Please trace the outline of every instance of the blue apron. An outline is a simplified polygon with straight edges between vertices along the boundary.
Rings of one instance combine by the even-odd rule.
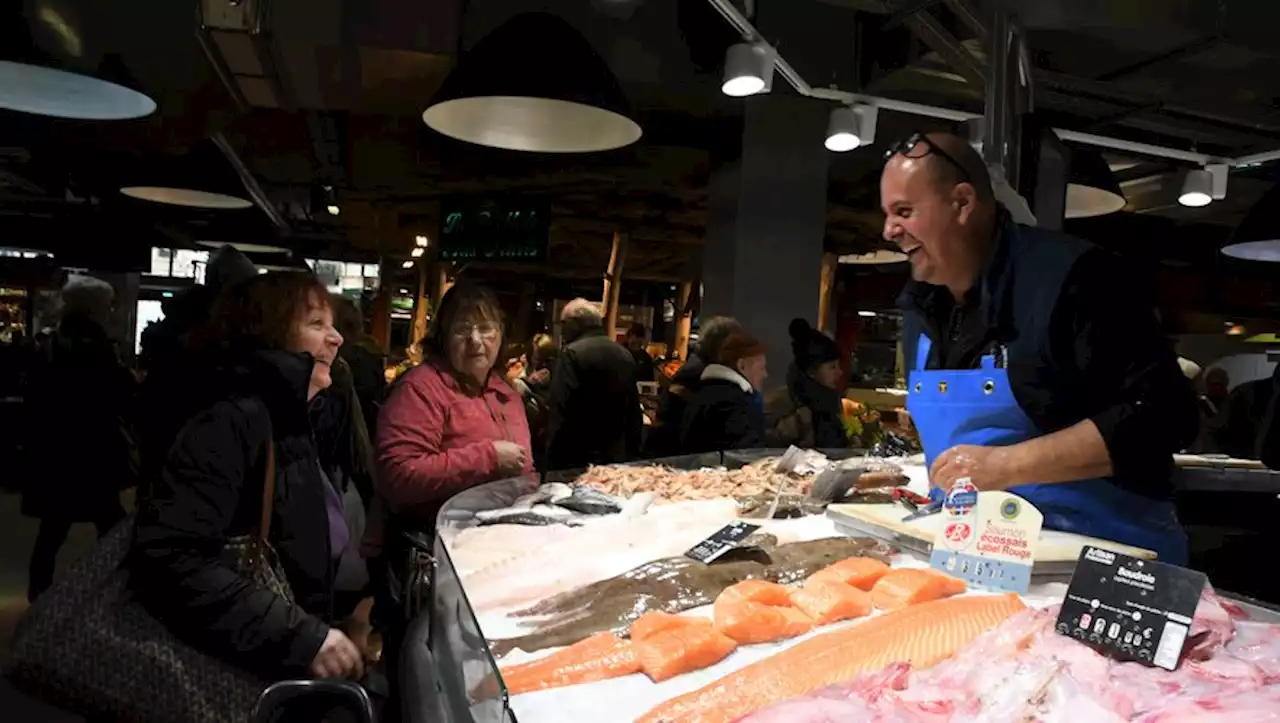
[[[1043,435],[1023,411],[1013,395],[1006,369],[998,368],[993,355],[983,356],[980,368],[968,370],[926,370],[932,341],[924,333],[920,335],[915,362],[909,377],[908,410],[921,438],[929,466],[944,451],[958,445],[1007,446]],[[1161,561],[1184,566],[1188,561],[1187,538],[1177,519],[1173,502],[1152,499],[1127,491],[1105,478],[1063,483],[1019,485],[1007,490],[1033,503],[1044,515],[1044,526],[1156,551]]]

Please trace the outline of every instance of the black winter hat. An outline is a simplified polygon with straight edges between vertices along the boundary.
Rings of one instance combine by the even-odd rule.
[[[792,339],[792,348],[796,363],[799,368],[806,371],[813,367],[827,362],[839,360],[841,355],[838,344],[824,334],[812,328],[806,320],[801,318],[797,318],[792,320],[789,326],[789,333]]]

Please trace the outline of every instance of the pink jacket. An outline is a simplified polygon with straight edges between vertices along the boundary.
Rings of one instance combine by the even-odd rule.
[[[523,474],[533,474],[530,434],[521,397],[495,373],[480,394],[466,393],[452,375],[429,363],[410,370],[395,387],[380,412],[376,441],[381,496],[396,510],[417,511],[433,520],[436,511],[451,495],[476,485],[509,476],[499,471],[492,442],[506,440],[523,446],[529,455]]]

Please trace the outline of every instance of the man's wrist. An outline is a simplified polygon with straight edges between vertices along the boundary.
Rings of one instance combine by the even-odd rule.
[[[995,455],[997,459],[998,478],[1002,481],[1004,488],[1025,484],[1026,471],[1029,457],[1028,442],[1023,442],[1017,444],[999,448]]]

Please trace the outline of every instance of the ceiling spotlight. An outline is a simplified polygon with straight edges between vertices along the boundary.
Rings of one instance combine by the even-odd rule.
[[[423,256],[425,249],[422,247],[416,247],[411,250],[411,256],[414,258],[419,258]]]
[[[333,216],[337,216],[340,215],[340,207],[335,204],[329,204],[326,208],[328,213]]]
[[[407,295],[411,292],[406,288],[399,288],[399,293],[403,295]]]
[[[1127,204],[1123,192],[1102,155],[1094,149],[1076,147],[1072,152],[1064,215],[1068,219],[1102,216],[1120,211]]]
[[[132,88],[107,80],[48,67],[4,60],[0,64],[0,108],[46,116],[80,120],[121,120],[145,117],[153,113],[157,106],[152,98]]]
[[[402,263],[402,269],[408,269],[413,268],[414,264],[413,260],[407,260]]]
[[[1187,172],[1183,182],[1181,192],[1178,200],[1181,205],[1191,207],[1201,207],[1209,205],[1213,200],[1211,195],[1212,185],[1212,179],[1208,171],[1201,169],[1195,169]]]
[[[847,152],[874,141],[875,130],[878,114],[875,106],[857,105],[834,108],[830,114],[825,148],[834,152]]]
[[[732,97],[744,97],[770,91],[774,65],[774,52],[766,46],[741,43],[730,46],[726,55],[722,93]]]
[[[426,247],[428,244],[428,238],[424,235],[417,235],[415,238],[415,245],[419,247]]]
[[[878,316],[877,312],[868,310],[860,310],[857,314],[861,317],[868,318],[873,318]]]

